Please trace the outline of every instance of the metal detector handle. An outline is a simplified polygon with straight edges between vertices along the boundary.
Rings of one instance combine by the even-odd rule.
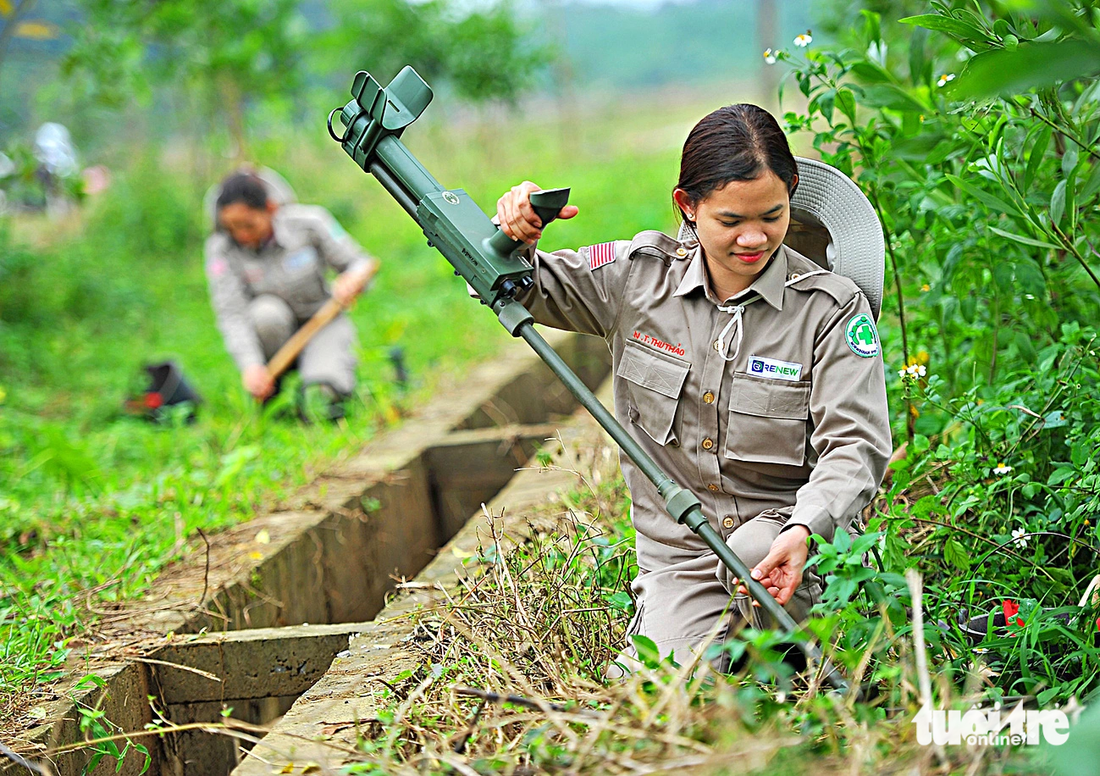
[[[557,218],[561,210],[568,203],[570,188],[566,187],[536,191],[530,195],[530,201],[544,228],[552,221]],[[522,240],[514,240],[499,229],[489,240],[490,247],[502,254],[508,255],[526,246]]]

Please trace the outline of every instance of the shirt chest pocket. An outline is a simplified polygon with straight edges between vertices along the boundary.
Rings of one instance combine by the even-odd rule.
[[[298,297],[312,299],[323,293],[322,281],[318,266],[318,256],[315,249],[307,246],[290,253],[282,260],[280,270],[286,294]]]
[[[688,363],[645,350],[638,346],[627,343],[616,376],[626,381],[630,400],[628,411],[631,423],[638,426],[652,439],[660,445],[675,443],[674,423],[679,402],[679,397],[690,368]]]
[[[732,379],[725,453],[726,458],[747,462],[796,466],[802,466],[805,460],[809,406],[810,383],[758,379],[736,373]]]

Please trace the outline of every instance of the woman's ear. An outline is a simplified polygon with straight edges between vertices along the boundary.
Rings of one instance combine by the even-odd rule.
[[[685,220],[689,222],[694,222],[696,204],[688,194],[687,192],[680,188],[676,188],[673,193],[673,197]]]
[[[789,196],[793,196],[797,188],[799,182],[799,178],[797,174],[795,174],[789,187]]]

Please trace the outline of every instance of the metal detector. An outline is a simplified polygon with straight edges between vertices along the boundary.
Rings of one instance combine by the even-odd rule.
[[[671,517],[693,530],[748,589],[753,598],[768,612],[788,635],[806,633],[760,583],[750,577],[750,571],[703,516],[699,499],[665,474],[533,327],[533,316],[514,297],[534,284],[532,267],[522,254],[527,245],[504,234],[463,189],[446,189],[427,171],[400,140],[401,133],[425,111],[434,93],[412,67],[405,66],[386,88],[365,71],[357,73],[351,90],[353,98],[342,108],[336,108],[328,115],[328,132],[364,171],[373,174],[422,229],[429,240],[496,315],[509,333],[526,341],[619,446],[657,488]],[[569,188],[535,191],[530,201],[545,227],[568,202]],[[810,662],[820,661],[825,681],[838,690],[847,691],[849,685],[812,640],[795,640]],[[333,129],[333,119],[337,112],[345,130],[338,135]]]

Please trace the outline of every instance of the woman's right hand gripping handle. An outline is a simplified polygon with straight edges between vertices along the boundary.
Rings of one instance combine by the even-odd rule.
[[[540,191],[541,187],[531,181],[525,181],[504,194],[497,202],[497,220],[501,229],[508,237],[528,243],[534,243],[541,237],[543,225],[542,221],[536,213],[530,201],[530,196],[533,192]],[[579,209],[575,206],[567,205],[561,209],[557,218],[568,219],[577,215]]]

